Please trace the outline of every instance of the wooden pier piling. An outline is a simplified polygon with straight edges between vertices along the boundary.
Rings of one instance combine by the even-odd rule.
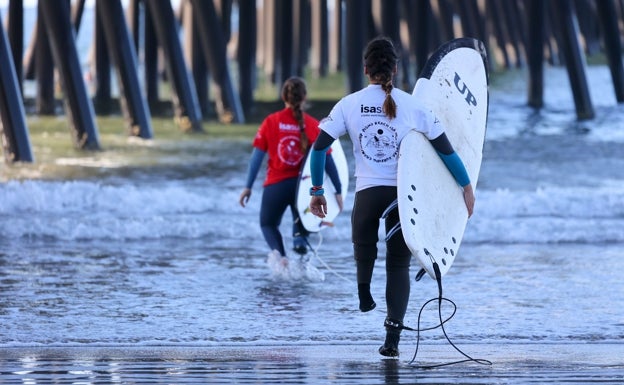
[[[361,54],[367,41],[380,33],[392,38],[402,57],[396,86],[410,91],[429,54],[443,42],[456,37],[468,36],[480,39],[487,45],[491,73],[527,67],[527,105],[537,109],[544,108],[543,93],[549,82],[544,77],[544,65],[566,66],[577,119],[586,120],[595,117],[584,66],[588,56],[604,55],[610,70],[617,103],[624,103],[624,70],[622,60],[624,2],[612,0],[418,0],[181,0],[179,16],[174,11],[171,0],[129,0],[125,11],[120,0],[95,0],[95,8],[87,8],[85,0],[46,0],[37,2],[38,16],[34,25],[24,25],[24,0],[8,0],[7,19],[2,31],[7,43],[2,52],[1,89],[2,136],[6,162],[33,160],[23,114],[53,115],[66,113],[74,142],[80,149],[101,149],[94,115],[112,112],[111,67],[115,69],[119,92],[119,104],[130,135],[148,139],[152,137],[151,116],[171,113],[167,108],[163,113],[159,93],[161,82],[169,83],[174,119],[183,131],[202,132],[202,121],[215,118],[222,122],[243,123],[254,110],[254,91],[257,85],[256,74],[264,72],[269,82],[278,90],[274,99],[279,100],[279,86],[290,75],[321,77],[336,71],[345,73],[345,94],[365,86]],[[84,77],[75,38],[83,23],[85,12],[95,12],[90,68]],[[24,81],[34,81],[35,94],[22,102]],[[32,31],[30,39],[24,50],[24,29]],[[63,101],[64,111],[59,108],[58,97]],[[8,99],[21,101],[16,106]]]

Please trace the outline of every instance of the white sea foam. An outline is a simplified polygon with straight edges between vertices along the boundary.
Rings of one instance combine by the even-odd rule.
[[[97,162],[64,161],[25,169],[30,175],[0,183],[0,264],[2,279],[0,346],[100,346],[270,344],[278,345],[327,343],[377,345],[383,337],[385,273],[385,253],[381,245],[371,287],[379,308],[364,315],[359,311],[351,240],[350,207],[337,217],[334,227],[322,230],[323,242],[317,253],[330,268],[311,258],[325,275],[325,281],[275,279],[266,265],[267,248],[258,224],[262,190],[259,176],[247,208],[239,207],[238,199],[244,183],[251,138],[243,146],[209,140],[157,141],[138,160],[136,151],[101,152]],[[523,342],[538,344],[607,342],[615,345],[621,341],[622,278],[624,230],[624,158],[621,148],[621,112],[607,100],[596,100],[599,118],[576,126],[573,105],[565,95],[550,97],[544,110],[535,112],[524,106],[524,78],[509,91],[500,86],[493,90],[484,161],[476,191],[477,202],[455,264],[444,279],[444,294],[456,302],[459,310],[448,328],[454,341],[501,346]],[[435,280],[425,279],[413,284],[405,324],[415,327],[421,304],[438,293]],[[289,252],[290,216],[287,210],[281,229]],[[422,336],[428,343],[439,344],[443,337],[437,329]],[[409,352],[416,342],[413,333],[402,337],[403,352]],[[424,314],[426,324],[435,324],[438,315],[435,306]],[[563,69],[548,81],[566,76]],[[564,86],[554,92],[568,93]]]
[[[0,185],[0,215],[4,218],[0,223],[0,238],[14,239],[39,237],[62,240],[93,240],[104,239],[119,240],[175,238],[197,239],[211,235],[217,238],[246,237],[245,233],[257,236],[257,215],[260,197],[255,194],[246,209],[238,205],[238,191],[233,189],[218,189],[206,180],[205,184],[186,185],[175,181],[158,185],[140,186],[132,183],[120,185],[104,184],[97,181],[74,181],[58,182],[36,181],[13,181]],[[503,189],[477,191],[477,202],[474,216],[469,221],[464,242],[537,243],[577,242],[581,243],[624,242],[624,187],[615,182],[593,188],[568,186],[556,187],[540,187],[532,191]],[[343,228],[349,228],[347,212],[338,219]],[[341,235],[347,237],[349,231],[342,231]],[[291,222],[288,214],[283,222]]]

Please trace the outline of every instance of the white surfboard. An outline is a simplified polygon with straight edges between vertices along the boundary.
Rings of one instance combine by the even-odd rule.
[[[309,209],[310,197],[309,191],[312,186],[311,178],[310,165],[311,151],[309,151],[301,171],[297,191],[297,197],[296,206],[303,225],[310,232],[319,232],[323,227],[332,226],[334,220],[340,212],[338,202],[335,197],[337,190],[326,172],[323,183],[327,205],[327,214],[325,218],[321,219],[312,214]],[[349,174],[348,165],[345,154],[339,140],[335,140],[331,147],[331,154],[336,165],[341,183],[341,195],[344,203],[346,199],[349,186]]]
[[[456,258],[462,240],[468,217],[461,189],[425,136],[413,130],[401,142],[398,166],[398,205],[401,227],[406,243],[420,264],[432,278],[436,278],[433,266],[434,260],[439,267],[440,277],[447,273]],[[486,52],[483,44],[477,40],[469,38],[459,38],[444,44],[431,56],[415,86],[413,96],[434,112],[444,125],[449,140],[465,165],[472,184],[475,189],[481,164],[488,109],[488,81]]]

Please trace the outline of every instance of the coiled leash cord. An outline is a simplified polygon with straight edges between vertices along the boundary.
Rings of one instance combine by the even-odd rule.
[[[455,303],[451,300],[443,297],[442,284],[441,280],[442,276],[437,261],[426,248],[424,252],[429,257],[433,267],[438,287],[438,297],[430,299],[423,304],[419,312],[416,329],[402,325],[399,327],[403,329],[417,332],[417,342],[415,352],[412,359],[409,363],[412,364],[415,360],[419,349],[420,341],[420,332],[441,328],[446,339],[453,348],[467,359],[434,365],[419,365],[415,367],[424,369],[428,369],[452,365],[467,362],[473,362],[484,365],[492,365],[491,361],[484,359],[475,359],[465,353],[452,342],[443,325],[455,315],[457,307]],[[428,304],[438,300],[438,310],[439,324],[428,328],[420,328],[421,316],[423,311]],[[442,315],[441,306],[443,301],[450,303],[453,307],[453,312],[449,317],[443,320]],[[386,209],[382,215],[383,220],[394,210],[398,210],[398,199],[395,199]],[[393,236],[401,230],[401,222],[399,221],[393,228],[387,231],[386,238],[386,242]],[[426,272],[425,269],[421,269],[415,278],[418,282]]]
[[[457,308],[456,304],[450,299],[443,297],[441,274],[438,264],[426,250],[425,251],[431,258],[438,288],[438,297],[430,299],[423,304],[418,314],[417,327],[415,329],[403,326],[404,329],[417,332],[417,339],[416,348],[413,357],[409,363],[411,364],[415,361],[419,349],[420,337],[420,332],[436,329],[438,327],[442,329],[443,334],[450,345],[458,352],[467,359],[432,365],[417,365],[416,367],[424,369],[430,369],[440,367],[453,365],[468,362],[473,362],[484,365],[492,365],[492,362],[486,359],[474,358],[465,353],[452,342],[443,325],[455,315]],[[423,311],[428,304],[435,301],[438,301],[438,310],[439,324],[428,328],[420,328],[421,316]],[[450,303],[453,307],[452,314],[447,318],[443,320],[441,307],[443,301]],[[424,268],[416,275],[416,280],[420,279],[424,273]]]

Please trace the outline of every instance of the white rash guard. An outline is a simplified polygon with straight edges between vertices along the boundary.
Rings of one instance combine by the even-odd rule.
[[[353,143],[353,151],[355,162],[356,192],[374,186],[396,186],[399,145],[404,136],[413,129],[423,133],[429,139],[435,139],[444,132],[444,127],[434,115],[417,101],[413,96],[399,89],[393,88],[392,96],[397,106],[397,115],[393,120],[386,117],[382,109],[386,95],[379,84],[371,84],[365,88],[342,98],[333,108],[328,116],[320,122],[320,128],[335,139],[348,133]]]

